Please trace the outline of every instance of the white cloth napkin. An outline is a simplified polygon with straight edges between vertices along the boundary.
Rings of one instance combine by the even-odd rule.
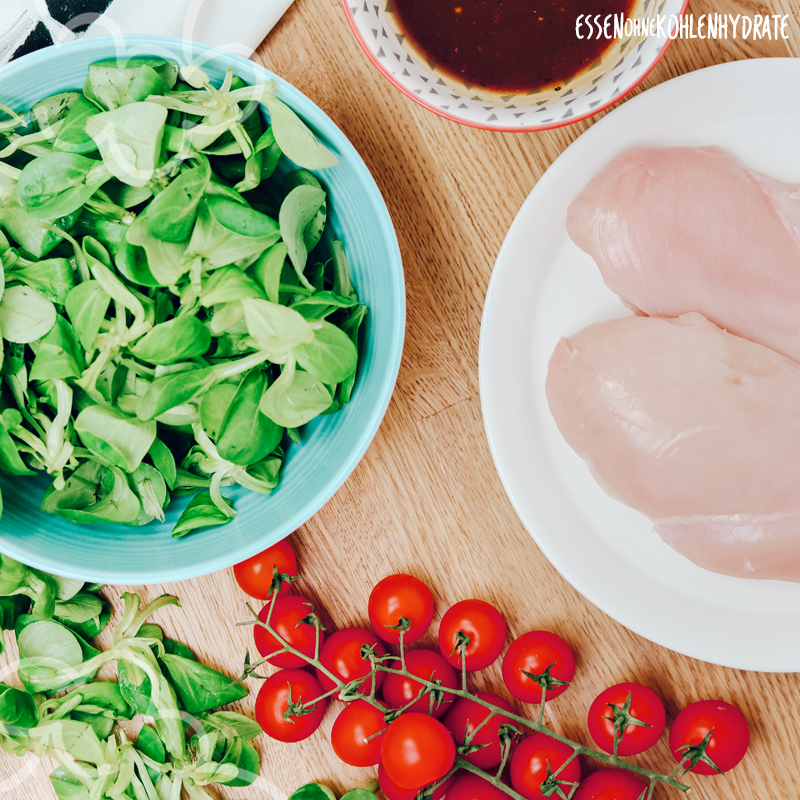
[[[221,48],[249,57],[289,7],[293,0],[0,0],[0,64],[20,55],[50,44],[63,42],[77,37],[128,34],[150,34],[184,38]]]

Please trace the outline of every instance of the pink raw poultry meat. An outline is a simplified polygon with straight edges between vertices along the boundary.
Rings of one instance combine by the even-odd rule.
[[[800,581],[800,365],[769,349],[722,331],[699,314],[691,313],[676,319],[629,317],[593,325],[560,342],[550,360],[546,388],[550,409],[566,442],[587,462],[595,478],[607,493],[650,517],[664,541],[702,567],[733,576]]]
[[[629,150],[611,162],[570,206],[566,226],[574,242],[594,258],[606,283],[633,310],[652,316],[675,317],[690,311],[699,312],[721,327],[800,361],[800,186],[779,182],[748,169],[718,147]]]

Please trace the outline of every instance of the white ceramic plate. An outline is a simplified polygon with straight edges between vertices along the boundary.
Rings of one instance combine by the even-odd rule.
[[[761,671],[800,671],[800,584],[730,578],[702,570],[663,543],[644,516],[607,496],[594,481],[586,466],[561,438],[547,406],[544,388],[547,363],[559,337],[572,334],[589,324],[630,313],[605,286],[592,259],[570,241],[564,225],[568,205],[611,159],[632,146],[721,146],[752,168],[787,182],[800,182],[800,94],[791,88],[800,84],[800,59],[745,60],[704,69],[666,82],[625,103],[587,131],[554,162],[522,206],[499,253],[485,302],[480,345],[480,385],[485,427],[498,472],[517,513],[545,555],[578,591],[617,621],[650,640],[687,655],[724,666]]]

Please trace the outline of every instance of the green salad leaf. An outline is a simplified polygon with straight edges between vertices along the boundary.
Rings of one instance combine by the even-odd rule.
[[[183,791],[196,800],[210,800],[213,795],[201,788],[216,783],[242,788],[253,784],[260,771],[260,756],[250,741],[262,732],[258,724],[234,712],[213,710],[242,698],[247,689],[218,671],[198,663],[187,647],[162,635],[161,628],[146,621],[156,610],[179,603],[175,597],[163,595],[142,609],[138,595],[122,594],[126,607],[105,651],[98,650],[57,619],[39,619],[25,612],[41,605],[40,596],[46,591],[58,599],[49,611],[72,621],[85,623],[102,611],[105,601],[98,593],[102,587],[39,572],[0,555],[0,601],[16,598],[14,604],[1,603],[4,626],[15,625],[20,655],[19,674],[23,687],[0,682],[0,748],[11,755],[24,756],[29,753],[50,756],[60,765],[49,775],[56,797],[71,800],[99,800],[106,797],[152,800],[183,797]],[[133,718],[137,712],[153,716],[153,724],[142,725],[134,741],[119,723]],[[118,681],[96,680],[101,668],[117,663]]]
[[[53,478],[40,507],[77,523],[123,523],[134,527],[165,520],[173,493],[196,493],[172,530],[176,537],[229,521],[235,514],[224,488],[235,484],[266,495],[278,485],[283,459],[301,441],[298,429],[319,415],[337,413],[351,398],[359,360],[359,327],[366,311],[355,292],[343,246],[329,226],[330,197],[317,171],[336,165],[337,158],[278,96],[272,81],[250,87],[230,71],[216,84],[200,67],[144,55],[126,59],[108,59],[89,65],[82,90],[41,98],[27,114],[9,110],[1,126],[9,144],[0,148],[0,462],[0,473],[17,477],[45,471]],[[59,599],[46,582],[33,609],[38,621],[49,621],[54,603],[60,610],[50,634],[67,642],[96,634],[108,621],[109,605],[79,590]],[[124,693],[146,685],[147,676],[133,670],[121,683]],[[252,761],[246,746],[227,752],[228,764]],[[90,716],[85,721],[100,736],[108,721]]]

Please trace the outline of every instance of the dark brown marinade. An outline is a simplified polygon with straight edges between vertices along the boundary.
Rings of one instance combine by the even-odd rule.
[[[632,0],[604,0],[600,3],[582,0],[436,0],[389,0],[404,33],[422,54],[440,71],[468,84],[503,93],[523,93],[563,83],[593,64],[614,41],[596,37],[597,28],[592,27],[593,38],[587,38],[588,28],[582,27],[583,40],[576,37],[576,19],[580,14],[599,15],[630,15]]]

